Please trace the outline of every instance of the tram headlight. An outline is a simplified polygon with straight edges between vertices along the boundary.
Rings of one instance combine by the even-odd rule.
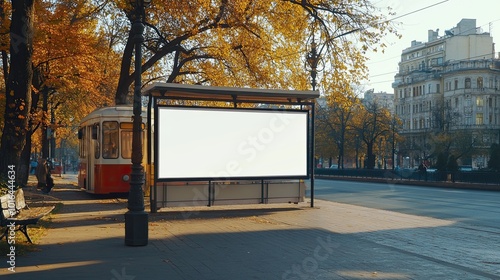
[[[130,178],[129,175],[123,175],[122,178],[123,181],[128,182]]]

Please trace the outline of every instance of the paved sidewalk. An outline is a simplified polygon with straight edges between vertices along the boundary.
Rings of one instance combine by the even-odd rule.
[[[56,186],[50,194],[64,202],[64,207],[56,214],[52,215],[52,222],[47,234],[39,242],[39,251],[16,257],[16,273],[9,272],[5,261],[0,276],[8,275],[10,279],[190,279],[500,279],[500,232],[463,226],[451,221],[422,217],[319,200],[315,200],[316,208],[310,208],[308,202],[297,205],[285,204],[172,208],[149,216],[149,245],[142,247],[129,247],[124,245],[124,214],[126,210],[126,198],[97,198],[79,190],[72,182],[74,175],[63,175],[63,179],[56,177]]]

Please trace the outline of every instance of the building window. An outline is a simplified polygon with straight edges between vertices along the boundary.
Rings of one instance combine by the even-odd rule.
[[[436,84],[436,92],[439,93],[440,93],[440,84]]]
[[[484,103],[483,98],[479,97],[477,97],[476,100],[476,104],[479,108],[480,107],[484,106]]]
[[[470,89],[471,87],[471,80],[470,78],[466,78],[465,81],[465,87],[466,89]]]
[[[483,87],[483,79],[482,77],[478,77],[477,80],[477,88],[482,89]]]
[[[483,113],[477,113],[476,116],[476,125],[482,125],[483,123]]]
[[[454,89],[457,90],[458,88],[458,79],[455,79],[454,84]]]
[[[459,99],[457,98],[455,98],[455,107],[458,107],[459,105]]]
[[[491,138],[490,135],[483,135],[483,143],[488,144],[492,143],[490,141]]]

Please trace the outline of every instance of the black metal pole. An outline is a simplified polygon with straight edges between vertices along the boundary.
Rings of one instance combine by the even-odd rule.
[[[150,193],[150,213],[157,213],[156,196],[156,182],[152,175],[153,174],[152,163],[152,148],[153,150],[152,143],[152,110],[153,98],[152,94],[149,94],[147,112],[147,164],[149,171],[147,171],[149,178],[145,181],[149,184],[148,186]]]
[[[310,207],[314,207],[314,177],[315,161],[314,163],[315,147],[315,136],[314,138],[315,132],[315,106],[314,102],[311,106],[311,131],[310,135],[311,139],[311,150],[310,161],[311,159],[310,168],[311,168],[310,189],[311,194],[310,195],[311,200]]]
[[[315,112],[315,105],[314,102],[311,106],[311,117],[310,124],[311,128],[310,137],[311,144],[310,153],[310,178],[311,192],[310,196],[311,200],[310,206],[314,208],[314,169],[316,164],[314,159],[315,159],[314,127],[315,123],[314,124]],[[311,51],[307,55],[307,62],[311,68],[310,72],[311,76],[311,83],[313,91],[316,91],[316,87],[317,67],[320,57],[317,51],[317,46],[313,38],[311,45]]]
[[[145,246],[148,242],[148,213],[144,211],[144,196],[142,187],[144,183],[144,172],[142,164],[142,119],[141,114],[142,110],[141,99],[141,89],[142,85],[141,76],[141,61],[142,54],[141,47],[144,40],[143,35],[144,27],[141,16],[139,14],[132,27],[134,35],[135,47],[135,83],[133,105],[133,128],[132,151],[132,166],[129,195],[128,200],[128,210],[125,214],[125,244],[129,246]],[[138,7],[138,11],[144,9],[144,7]]]
[[[396,161],[395,156],[395,119],[393,116],[392,125],[392,169],[394,172],[395,168]]]

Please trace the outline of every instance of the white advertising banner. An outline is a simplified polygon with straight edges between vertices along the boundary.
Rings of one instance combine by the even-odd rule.
[[[221,180],[251,178],[308,178],[308,112],[297,110],[233,109],[183,107],[158,107],[155,122],[157,126],[156,161],[159,180],[192,179]]]

